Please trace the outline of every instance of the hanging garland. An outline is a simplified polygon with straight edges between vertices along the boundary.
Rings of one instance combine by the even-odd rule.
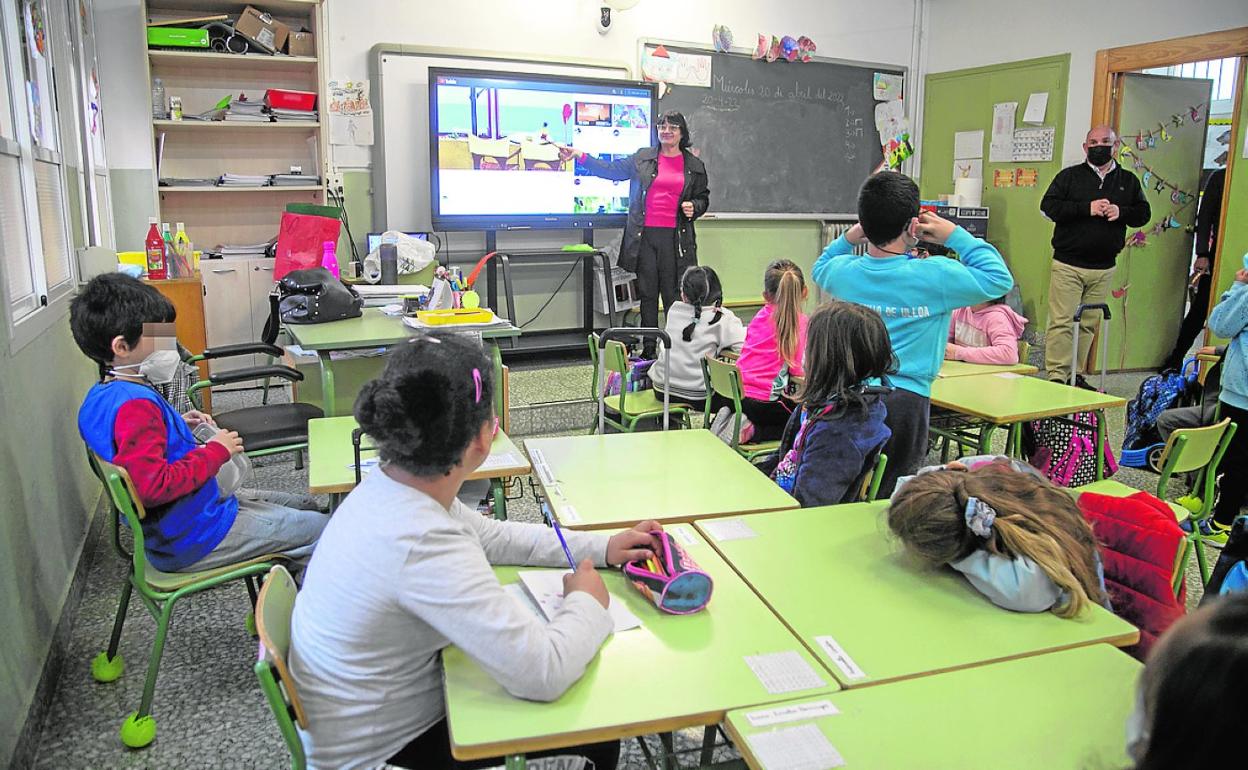
[[[1166,122],[1159,122],[1155,129],[1142,130],[1135,132],[1134,143],[1136,151],[1144,151],[1155,148],[1159,138],[1164,142],[1170,142],[1172,137],[1166,126]],[[1205,118],[1204,110],[1208,107],[1207,103],[1202,103],[1195,106],[1189,106],[1186,111],[1172,114],[1168,122],[1174,128],[1182,127],[1188,119],[1193,123],[1202,123]],[[1123,134],[1123,143],[1125,146],[1127,134]]]

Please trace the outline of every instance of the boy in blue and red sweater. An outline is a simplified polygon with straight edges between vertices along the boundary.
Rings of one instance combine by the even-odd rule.
[[[828,246],[811,269],[815,282],[833,297],[871,307],[882,316],[898,361],[898,370],[890,378],[895,388],[885,399],[891,437],[884,448],[889,462],[878,494],[887,499],[900,476],[913,475],[927,455],[931,385],[943,360],[952,311],[1002,296],[1013,287],[1013,279],[1000,254],[991,245],[931,212],[920,212],[918,187],[909,177],[897,172],[883,171],[864,181],[858,199],[859,223]],[[909,253],[922,240],[945,245],[958,254],[959,260],[943,258],[917,259]],[[866,257],[851,254],[854,247],[867,242]]]
[[[219,430],[202,446],[192,434],[192,428],[204,422],[215,427],[209,416],[195,410],[179,415],[152,386],[166,383],[176,374],[181,363],[172,329],[173,307],[157,290],[123,274],[115,273],[94,277],[71,304],[70,327],[81,351],[100,365],[102,380],[87,393],[78,415],[79,431],[92,452],[127,471],[147,512],[143,525],[147,558],[156,569],[167,572],[210,569],[272,553],[286,554],[296,567],[305,564],[328,519],[309,496],[278,492],[240,491],[237,496],[221,494],[214,476],[231,457],[243,451],[242,442],[234,431]]]

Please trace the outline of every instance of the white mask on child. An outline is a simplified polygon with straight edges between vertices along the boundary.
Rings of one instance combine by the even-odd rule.
[[[178,351],[165,349],[155,351],[137,364],[131,364],[114,367],[112,371],[116,374],[128,375],[129,374],[117,371],[123,369],[138,369],[137,374],[153,385],[160,385],[169,383],[174,379],[182,362]]]

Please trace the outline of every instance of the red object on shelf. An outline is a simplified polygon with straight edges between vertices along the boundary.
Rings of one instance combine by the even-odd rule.
[[[310,111],[315,109],[317,95],[311,92],[281,89],[267,89],[264,98],[265,104],[272,108],[277,108]]]

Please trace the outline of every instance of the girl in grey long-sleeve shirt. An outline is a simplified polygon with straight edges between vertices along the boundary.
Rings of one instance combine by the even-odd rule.
[[[463,479],[487,458],[495,427],[490,363],[478,347],[459,334],[437,333],[414,338],[394,352],[382,376],[364,387],[355,405],[356,419],[379,448],[383,464],[349,495],[330,521],[311,560],[292,617],[290,668],[308,717],[308,730],[301,733],[311,768],[371,767],[384,762],[410,767],[455,767],[445,737],[441,650],[454,643],[518,698],[553,701],[577,680],[612,630],[605,587],[593,568],[648,557],[653,521],[613,536],[568,531],[568,545],[581,566],[565,578],[566,597],[560,614],[547,624],[506,594],[491,569],[492,564],[567,566],[555,532],[541,525],[493,521],[454,499]],[[618,743],[584,747],[583,753],[601,767],[614,767]]]

